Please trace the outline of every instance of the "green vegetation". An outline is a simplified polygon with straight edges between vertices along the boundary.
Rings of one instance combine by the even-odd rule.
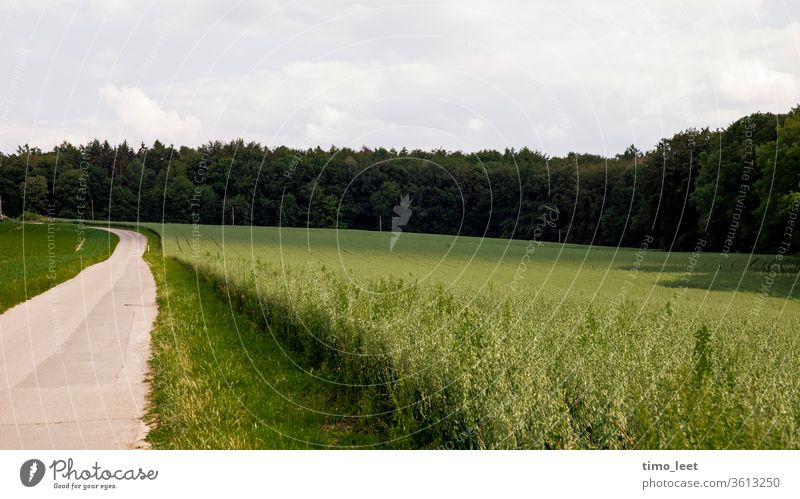
[[[237,358],[237,380],[259,371],[248,364],[289,358],[301,370],[296,375],[326,384],[366,429],[397,445],[413,447],[549,448],[800,448],[800,409],[797,304],[793,291],[798,269],[796,261],[786,256],[722,254],[705,250],[701,242],[692,253],[668,253],[647,248],[623,249],[404,233],[389,252],[390,234],[374,232],[173,225],[152,225],[163,236],[164,254],[192,267],[255,326],[232,328],[229,311],[217,308],[203,313],[180,301],[171,313],[189,309],[192,318],[175,315],[171,341],[201,333],[200,320],[219,321],[220,336],[209,337],[207,352],[185,352],[182,362],[210,361],[219,341],[225,368]],[[214,394],[230,390],[232,399],[221,406],[260,411],[263,403],[251,400],[235,402],[240,385],[228,389],[224,376],[206,375]],[[243,425],[215,442],[221,446],[250,445]],[[207,413],[194,413],[206,435],[216,431],[201,419],[220,420],[210,394]],[[194,384],[194,370],[173,369],[168,379]],[[269,379],[247,378],[252,390],[270,393]],[[157,396],[179,405],[182,393]]]
[[[53,223],[23,224],[8,220],[0,223],[0,281],[3,285],[3,291],[0,295],[0,312],[37,295],[58,284],[75,276],[83,269],[95,263],[105,260],[113,251],[118,241],[117,236],[101,230],[81,227],[75,224]]]
[[[645,153],[632,146],[613,157],[573,153],[557,158],[530,149],[472,152],[334,148],[301,150],[234,141],[228,143],[212,142],[196,148],[168,146],[160,142],[134,149],[124,142],[116,147],[98,140],[79,146],[64,143],[50,152],[22,146],[15,154],[0,155],[0,193],[6,213],[15,216],[26,210],[64,218],[83,217],[104,220],[352,229],[387,230],[401,196],[409,196],[413,215],[403,229],[407,232],[532,239],[537,219],[550,208],[561,214],[558,228],[537,238],[544,241],[636,247],[644,237],[653,237],[651,246],[667,250],[692,251],[698,238],[708,241],[708,251],[773,253],[785,241],[796,247],[800,242],[800,230],[785,235],[783,230],[800,203],[800,106],[785,114],[755,113],[737,120],[724,129],[688,129],[661,140]]]
[[[147,438],[155,449],[288,449],[374,445],[377,441],[356,418],[346,417],[348,412],[331,386],[307,375],[289,361],[275,342],[258,329],[252,320],[232,309],[212,284],[172,258],[164,259],[159,252],[150,250],[145,256],[157,281],[159,313],[156,325],[152,332],[151,387],[151,406],[147,418],[152,428]],[[159,239],[149,232],[150,248],[159,248]]]

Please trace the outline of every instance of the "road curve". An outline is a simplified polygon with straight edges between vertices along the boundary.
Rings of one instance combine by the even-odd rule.
[[[128,230],[108,229],[119,236],[119,243],[109,259],[85,269],[75,277],[7,311],[0,318],[0,449],[119,449],[143,447],[146,427],[142,421],[147,395],[146,374],[150,348],[150,333],[156,314],[156,290],[154,278],[142,257],[148,242],[143,235]]]

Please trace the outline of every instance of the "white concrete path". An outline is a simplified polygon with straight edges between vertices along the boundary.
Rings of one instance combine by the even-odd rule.
[[[142,234],[126,230],[108,229],[119,236],[120,241],[110,258],[86,269],[75,277],[7,311],[0,316],[0,449],[121,449],[143,447],[146,428],[142,421],[147,395],[146,373],[150,349],[150,333],[157,312],[155,280],[142,257],[148,241]]]

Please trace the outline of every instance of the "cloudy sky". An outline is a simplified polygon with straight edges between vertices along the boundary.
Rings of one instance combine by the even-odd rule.
[[[241,137],[270,145],[435,148],[466,150],[528,146],[553,155],[577,151],[613,155],[632,143],[649,150],[659,138],[690,126],[721,126],[752,111],[785,111],[800,102],[800,6],[793,0],[646,1],[583,2],[573,1],[367,1],[305,1],[0,0],[0,151],[9,151],[24,143],[49,148],[65,139],[79,143],[98,136],[113,143],[161,140],[168,143],[194,145],[210,140]]]

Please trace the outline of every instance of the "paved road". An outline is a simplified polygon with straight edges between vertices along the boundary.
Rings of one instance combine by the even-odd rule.
[[[156,314],[154,279],[142,256],[147,244],[146,237],[132,231],[109,229],[120,237],[120,241],[110,259],[86,269],[75,277],[7,311],[0,316],[0,449],[104,449],[144,447],[143,439],[147,430],[141,419],[144,412],[147,391],[146,378],[150,333]]]

